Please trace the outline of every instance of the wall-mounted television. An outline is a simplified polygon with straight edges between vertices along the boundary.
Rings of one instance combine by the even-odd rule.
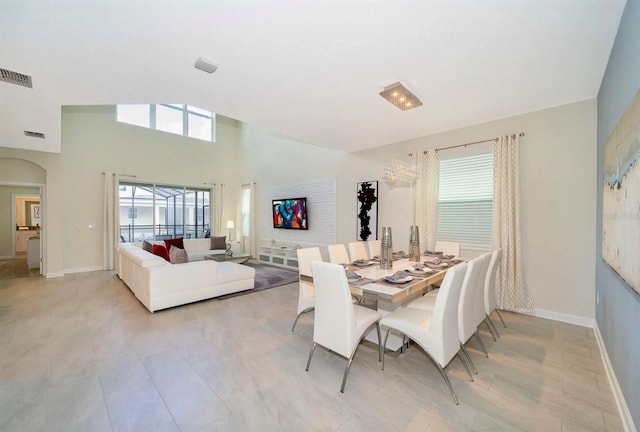
[[[273,227],[278,228],[302,230],[308,230],[307,210],[306,203],[306,198],[288,198],[286,199],[280,199],[272,200],[272,209]]]

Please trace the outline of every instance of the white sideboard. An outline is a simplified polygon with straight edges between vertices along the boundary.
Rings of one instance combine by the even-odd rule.
[[[269,246],[259,246],[258,251],[258,260],[263,263],[286,268],[297,271],[298,270],[297,249],[293,247],[285,246],[277,246],[273,247]]]

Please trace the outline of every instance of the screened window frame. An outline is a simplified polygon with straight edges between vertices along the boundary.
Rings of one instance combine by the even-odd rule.
[[[185,186],[181,186],[125,181],[120,181],[119,186],[120,192],[119,201],[121,208],[124,199],[128,200],[128,197],[122,198],[123,187],[132,187],[145,191],[152,196],[141,199],[135,197],[135,189],[131,197],[131,207],[128,208],[127,213],[138,213],[135,205],[137,201],[150,203],[152,215],[151,224],[137,223],[131,223],[123,224],[121,219],[119,228],[121,236],[131,242],[146,240],[158,240],[181,237],[188,238],[204,238],[210,235],[212,227],[212,210],[213,202],[211,189]],[[186,218],[190,203],[186,197],[193,193],[194,223],[189,225],[190,219]],[[159,201],[164,201],[168,204],[164,207],[165,217],[165,224],[160,224],[156,216],[160,208]],[[181,209],[180,215],[175,211],[179,211],[176,206],[176,197],[180,197]],[[198,214],[201,210],[202,214],[202,223],[198,224]],[[205,204],[204,193],[209,194],[208,203]],[[143,232],[151,230],[151,238],[147,237]],[[142,239],[136,236],[137,231],[142,233]],[[173,223],[169,224],[169,216],[173,216]],[[169,206],[168,200],[173,200],[173,206]],[[181,223],[177,225],[178,216],[180,216]],[[206,221],[207,207],[209,220]],[[190,236],[192,230],[194,237]],[[172,214],[168,213],[172,210]]]
[[[484,251],[491,250],[493,234],[494,168],[493,151],[484,151],[476,154],[459,154],[453,157],[440,160],[440,186],[438,198],[438,240],[459,242],[461,249]],[[458,186],[449,184],[454,180]]]

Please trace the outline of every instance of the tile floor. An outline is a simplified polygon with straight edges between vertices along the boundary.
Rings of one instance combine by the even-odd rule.
[[[297,284],[293,284],[222,301],[212,300],[150,314],[112,272],[93,272],[53,279],[27,278],[0,281],[0,431],[468,431],[622,431],[622,427],[592,329],[504,312],[508,328],[499,327],[502,337],[496,344],[483,332],[490,358],[481,357],[473,340],[469,348],[479,372],[475,382],[469,382],[460,363],[455,359],[448,372],[461,403],[456,407],[436,369],[419,349],[413,346],[406,354],[387,358],[385,371],[381,371],[374,348],[361,346],[352,366],[344,394],[338,392],[346,361],[325,350],[317,349],[309,372],[304,371],[312,334],[312,314],[301,318],[294,334],[290,332],[297,301]]]

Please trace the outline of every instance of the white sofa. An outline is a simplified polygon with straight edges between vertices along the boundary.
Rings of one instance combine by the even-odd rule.
[[[120,243],[117,247],[116,272],[139,300],[150,312],[250,289],[254,288],[255,268],[231,262],[218,262],[210,260],[195,261],[182,264],[172,264],[157,256],[129,243]]]
[[[225,254],[227,249],[211,249],[211,238],[198,238],[196,239],[183,239],[184,248],[189,258],[189,262],[196,261],[200,261],[204,260],[205,255],[212,255]],[[241,252],[241,247],[240,242],[234,241],[236,242],[228,242],[231,246],[231,250],[233,254],[237,254]],[[150,244],[165,245],[164,241],[160,240],[153,241],[149,241]],[[142,247],[142,242],[131,243],[138,247]]]

